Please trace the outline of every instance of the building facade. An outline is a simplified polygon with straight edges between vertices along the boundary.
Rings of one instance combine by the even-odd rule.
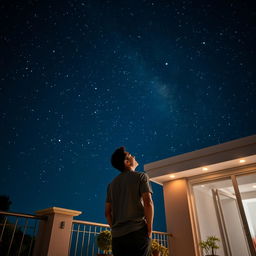
[[[256,256],[256,135],[247,137],[188,153],[154,162],[145,165],[145,170],[152,181],[163,186],[166,218],[167,228],[167,232],[173,234],[170,251],[172,256],[201,256],[205,254],[199,246],[199,242],[206,240],[208,236],[214,236],[220,239],[217,255],[224,256]]]

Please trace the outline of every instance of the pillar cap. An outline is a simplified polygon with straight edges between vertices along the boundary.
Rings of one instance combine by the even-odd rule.
[[[37,215],[42,216],[44,215],[59,214],[71,216],[78,216],[83,213],[81,211],[77,211],[63,208],[55,207],[50,207],[50,208],[39,210],[35,212],[36,214]]]

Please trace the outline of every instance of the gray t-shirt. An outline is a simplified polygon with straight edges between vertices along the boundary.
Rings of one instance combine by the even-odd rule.
[[[125,171],[120,174],[108,185],[106,202],[111,203],[112,211],[112,236],[117,237],[122,236],[131,232],[141,229],[145,224],[144,208],[143,204],[142,195],[144,192],[148,192],[153,193],[147,174],[139,172],[131,171]]]

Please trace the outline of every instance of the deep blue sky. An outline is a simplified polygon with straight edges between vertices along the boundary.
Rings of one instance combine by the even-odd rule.
[[[103,215],[106,186],[118,173],[111,167],[109,159],[113,150],[123,145],[135,155],[140,164],[138,170],[143,172],[143,164],[246,136],[256,133],[255,37],[256,33],[256,11],[253,1],[139,1],[106,1],[90,0],[52,1],[1,1],[0,18],[1,29],[0,46],[0,112],[1,128],[0,145],[1,167],[0,194],[8,194],[13,202],[11,210],[29,213],[52,206],[84,211],[78,219],[101,222],[106,222]],[[156,210],[154,229],[165,231],[165,222],[162,189],[159,185],[153,185]]]

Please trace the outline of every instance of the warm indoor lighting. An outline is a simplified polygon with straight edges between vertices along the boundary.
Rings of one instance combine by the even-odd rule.
[[[204,171],[208,171],[208,168],[204,167],[201,169]]]
[[[251,186],[254,188],[256,188],[256,185]]]
[[[242,159],[238,162],[243,163],[246,161],[243,159]]]
[[[175,175],[169,175],[170,178],[175,178]]]
[[[201,187],[205,187],[205,185],[201,185]]]

